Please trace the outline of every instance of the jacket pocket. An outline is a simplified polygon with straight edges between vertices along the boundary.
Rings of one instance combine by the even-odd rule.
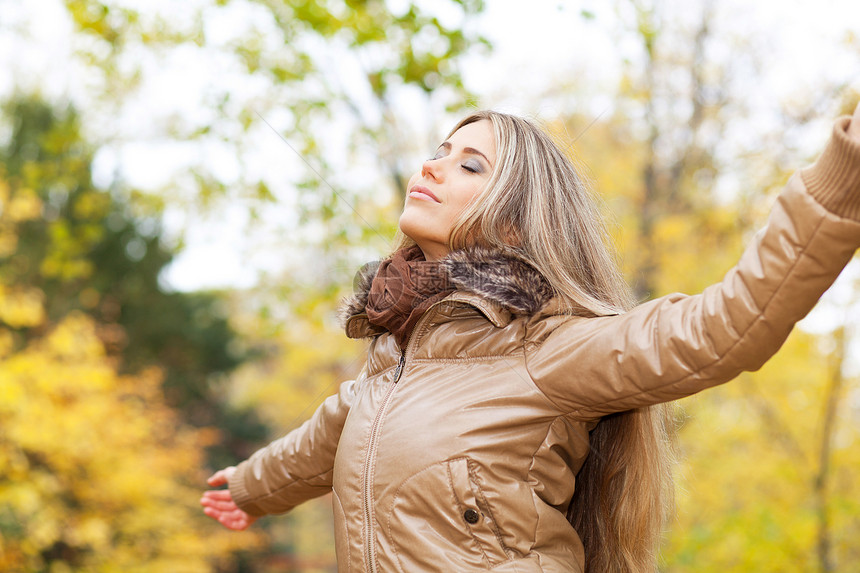
[[[457,505],[457,510],[470,533],[480,547],[491,566],[510,558],[508,551],[503,542],[502,537],[482,489],[477,464],[468,458],[459,458],[449,461],[447,469],[451,490],[454,495]]]
[[[504,544],[494,516],[483,492],[478,465],[468,458],[462,457],[434,464],[415,474],[402,483],[396,492],[387,521],[388,537],[392,544],[400,570],[405,572],[428,571],[457,571],[487,569],[513,558],[512,552]]]

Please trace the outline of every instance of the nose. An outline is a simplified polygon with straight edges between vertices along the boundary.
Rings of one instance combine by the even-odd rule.
[[[421,172],[421,176],[424,177],[430,176],[434,180],[438,181],[440,177],[440,170],[438,164],[439,160],[431,159],[427,159],[422,165]]]

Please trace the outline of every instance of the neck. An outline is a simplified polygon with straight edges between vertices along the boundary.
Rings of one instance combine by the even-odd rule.
[[[432,244],[426,245],[417,244],[423,254],[425,260],[432,262],[438,261],[446,257],[449,253],[447,246],[436,244]]]

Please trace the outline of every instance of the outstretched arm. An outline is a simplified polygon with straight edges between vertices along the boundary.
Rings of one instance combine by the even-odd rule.
[[[338,393],[326,399],[309,420],[293,431],[258,451],[235,468],[223,470],[212,477],[220,484],[226,482],[229,486],[229,497],[223,493],[210,496],[211,500],[224,503],[224,505],[211,505],[212,510],[229,513],[233,511],[233,505],[249,516],[257,516],[284,513],[303,502],[331,491],[334,462],[341,431],[355,395],[356,388],[364,378],[363,372],[356,381],[343,382]],[[241,524],[246,520],[242,514],[231,514]]]
[[[229,489],[218,489],[204,492],[200,502],[206,515],[216,520],[229,529],[241,531],[246,529],[259,518],[250,515],[239,508],[234,502]],[[229,479],[236,471],[235,467],[231,466],[217,472],[208,478],[207,483],[212,487],[219,487],[227,484]]]
[[[584,419],[595,419],[605,415],[680,398],[732,379],[742,371],[755,370],[779,349],[796,322],[805,316],[860,247],[860,105],[851,117],[838,119],[828,146],[814,165],[794,175],[772,209],[768,224],[748,247],[739,262],[721,281],[695,296],[673,294],[648,302],[620,316],[566,320],[560,327],[557,322],[543,321],[531,325],[526,350],[527,367],[536,385],[564,411]]]

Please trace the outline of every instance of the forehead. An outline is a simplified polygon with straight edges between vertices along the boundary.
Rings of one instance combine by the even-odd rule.
[[[492,161],[495,159],[495,140],[491,122],[487,120],[480,120],[461,127],[450,136],[446,141],[452,144],[456,148],[471,147],[483,153]]]

